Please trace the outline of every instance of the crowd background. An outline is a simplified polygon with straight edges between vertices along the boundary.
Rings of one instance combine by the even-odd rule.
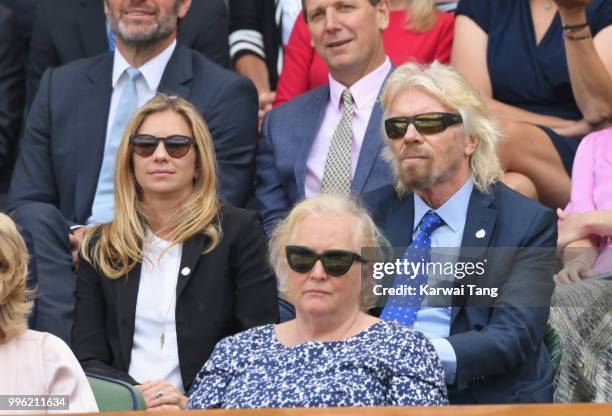
[[[612,248],[612,0],[0,0],[0,208],[12,217],[0,216],[0,356],[9,363],[25,350],[41,359],[37,365],[48,377],[35,380],[40,389],[69,389],[80,410],[96,410],[80,368],[137,385],[149,408],[267,407],[331,405],[441,405],[446,403],[611,401],[610,300]],[[492,267],[503,270],[501,303],[470,312],[465,299],[448,307],[364,303],[359,287],[360,247],[385,247],[388,239],[394,246],[511,247],[556,248],[559,265],[542,253],[538,264],[515,253],[511,262],[493,257]],[[121,15],[128,10],[159,15],[151,38],[133,38]],[[549,324],[567,352],[554,370],[542,339]],[[344,352],[351,350],[345,382],[352,385],[353,401],[335,397]],[[326,282],[316,290],[338,294],[330,305],[298,295],[313,282]],[[520,309],[532,290],[553,307]],[[431,159],[430,177],[403,159]],[[377,345],[389,355],[362,355],[363,345]],[[150,181],[151,174],[176,178],[166,188]],[[362,197],[368,212],[350,200],[318,194]],[[335,273],[329,264],[335,254],[346,267]],[[53,356],[58,368],[47,368],[41,350]],[[28,249],[30,263],[9,264]],[[377,377],[363,376],[371,362],[376,362]],[[279,371],[280,385],[261,381]],[[63,370],[68,384],[50,382]],[[24,384],[7,382],[6,389],[24,389]],[[400,354],[408,354],[412,361],[397,365]],[[316,238],[304,235],[305,223]]]

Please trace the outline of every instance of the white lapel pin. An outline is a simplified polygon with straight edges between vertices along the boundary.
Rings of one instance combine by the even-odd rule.
[[[184,276],[185,276],[189,275],[191,271],[189,267],[185,267],[181,270],[181,274]]]
[[[484,229],[481,229],[477,231],[475,235],[477,237],[475,238],[481,239],[485,237],[486,233]]]

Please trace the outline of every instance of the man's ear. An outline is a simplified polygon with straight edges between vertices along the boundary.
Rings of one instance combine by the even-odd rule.
[[[105,15],[108,16],[109,14],[109,10],[107,2],[107,0],[103,0],[103,4],[104,10]]]
[[[466,156],[470,156],[474,153],[478,146],[481,139],[473,135],[467,135],[465,138],[464,149],[464,153]]]
[[[179,7],[177,16],[180,21],[184,18],[190,7],[192,2],[191,0],[177,0],[181,3]]]
[[[389,13],[390,7],[389,0],[382,0],[374,7],[376,7],[379,30],[383,31],[388,27],[389,23]]]

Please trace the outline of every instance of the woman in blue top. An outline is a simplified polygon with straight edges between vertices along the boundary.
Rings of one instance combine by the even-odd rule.
[[[260,326],[224,339],[218,343],[212,355],[195,379],[189,399],[189,408],[234,408],[433,405],[447,404],[447,395],[442,366],[433,347],[425,336],[395,322],[382,321],[363,312],[373,305],[371,278],[362,275],[360,263],[367,261],[358,254],[362,247],[378,247],[383,238],[365,211],[352,202],[336,196],[322,196],[299,203],[276,230],[270,245],[270,259],[280,280],[279,289],[295,305],[296,319],[281,324]]]
[[[581,138],[590,132],[604,127],[612,121],[612,0],[460,0],[458,7],[451,63],[480,91],[491,112],[501,124],[505,138],[499,142],[500,159],[507,174],[504,178],[504,182],[530,196],[538,196],[542,202],[552,207],[564,207],[570,197],[570,178],[573,158]]]

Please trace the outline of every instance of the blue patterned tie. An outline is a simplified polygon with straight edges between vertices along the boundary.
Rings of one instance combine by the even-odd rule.
[[[427,282],[428,276],[424,269],[421,273],[417,273],[413,276],[410,274],[397,273],[395,277],[394,284],[395,288],[403,287],[405,288],[410,287],[414,288],[414,295],[406,295],[402,296],[398,295],[390,296],[381,314],[380,318],[384,320],[394,320],[409,327],[413,325],[419,308],[421,297],[419,288]],[[402,264],[405,260],[410,263],[416,264],[421,263],[423,268],[430,261],[431,253],[431,234],[444,223],[441,217],[430,209],[423,218],[420,225],[415,238],[407,249],[403,257]]]
[[[92,209],[93,223],[99,223],[108,222],[112,220],[114,216],[114,188],[113,183],[116,155],[123,134],[130,120],[135,112],[138,108],[138,98],[136,84],[138,80],[142,75],[137,69],[131,68],[127,68],[126,72],[128,79],[120,97],[116,111],[114,120],[105,144],[102,166],[100,172]]]

